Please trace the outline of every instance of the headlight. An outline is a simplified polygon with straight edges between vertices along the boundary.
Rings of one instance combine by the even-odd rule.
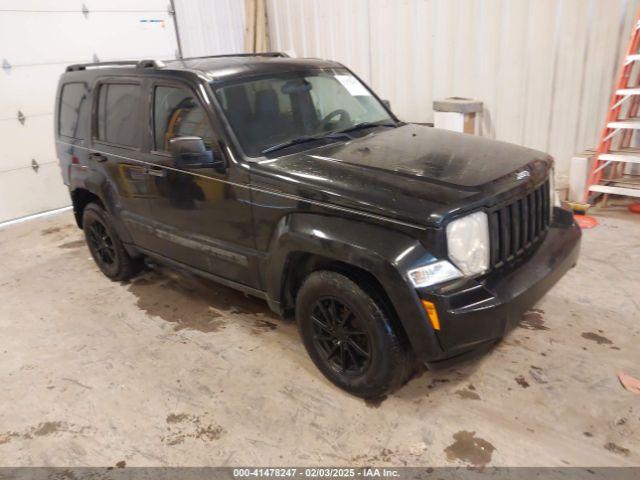
[[[416,288],[425,287],[457,278],[462,277],[462,273],[454,266],[449,261],[438,261],[407,272],[411,281]]]
[[[453,262],[465,275],[469,276],[485,272],[489,268],[490,254],[490,246],[488,220],[486,213],[479,211],[448,223],[446,228],[447,242],[449,257]]]

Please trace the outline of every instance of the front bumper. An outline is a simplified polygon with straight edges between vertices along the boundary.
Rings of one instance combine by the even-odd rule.
[[[556,209],[554,221],[540,245],[527,257],[493,271],[480,279],[462,280],[431,291],[419,291],[419,297],[435,303],[440,318],[441,330],[435,333],[442,352],[422,359],[428,363],[443,360],[461,355],[484,344],[495,342],[518,324],[523,314],[537,302],[564,274],[576,264],[580,247],[581,231],[574,221],[571,212]]]

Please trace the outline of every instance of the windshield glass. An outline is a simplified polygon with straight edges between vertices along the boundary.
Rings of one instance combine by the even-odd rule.
[[[358,79],[344,69],[319,69],[311,71],[282,74],[250,79],[224,86],[214,87],[215,94],[227,118],[246,154],[255,157],[274,147],[291,142],[295,144],[338,131],[366,124],[389,124],[395,123],[383,106]],[[326,141],[336,141],[339,137],[329,137]]]

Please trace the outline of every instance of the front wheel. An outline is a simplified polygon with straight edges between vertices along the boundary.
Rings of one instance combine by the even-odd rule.
[[[357,284],[342,274],[330,271],[318,271],[309,275],[300,289],[296,301],[296,317],[303,341],[312,360],[327,378],[342,389],[362,398],[378,398],[388,393],[405,381],[411,372],[411,355],[388,316],[378,303]]]

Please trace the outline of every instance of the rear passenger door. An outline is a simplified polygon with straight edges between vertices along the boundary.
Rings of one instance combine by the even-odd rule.
[[[137,79],[119,78],[98,80],[94,92],[92,134],[92,144],[88,154],[90,166],[102,170],[108,180],[102,193],[103,200],[108,203],[114,213],[120,217],[128,228],[136,245],[146,247],[153,235],[149,223],[149,184],[144,157],[145,143],[143,110],[144,106],[144,93],[143,84]]]

